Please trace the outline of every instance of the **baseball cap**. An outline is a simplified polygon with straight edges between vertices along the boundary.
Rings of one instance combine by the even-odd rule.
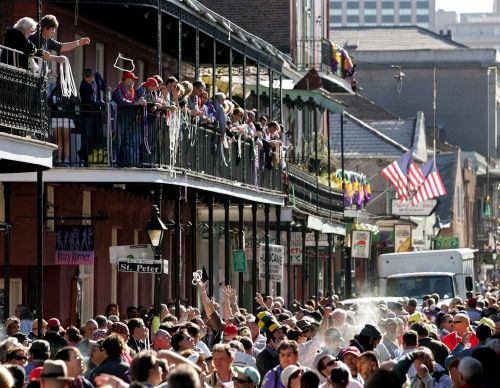
[[[242,374],[249,378],[250,378],[251,381],[257,385],[259,385],[260,381],[260,377],[259,373],[255,368],[248,366],[243,368],[238,367],[234,367],[233,370],[238,374]],[[283,370],[282,375],[282,377],[284,372]],[[286,367],[285,370],[287,369]]]
[[[332,383],[338,383],[343,384],[348,382],[349,378],[349,372],[345,367],[341,367],[337,366],[338,367],[334,367],[331,371],[331,375],[330,375]]]
[[[228,336],[235,335],[238,333],[238,327],[232,324],[229,324],[225,326],[224,331],[223,330],[224,335]]]
[[[131,79],[136,80],[138,79],[133,72],[129,71],[124,71],[122,75],[122,80]]]
[[[156,79],[153,77],[149,77],[143,84],[143,86],[148,87],[158,87],[158,83]]]
[[[353,346],[349,346],[344,348],[338,354],[339,359],[343,360],[343,357],[347,354],[352,354],[358,356],[362,355],[361,354],[360,350],[357,347]]]
[[[286,387],[287,387],[291,376],[300,371],[302,371],[300,367],[296,365],[291,365],[287,367],[281,372],[281,376],[280,376],[282,384]]]
[[[60,322],[59,319],[55,318],[50,318],[48,321],[48,326],[51,326],[56,327],[60,326]]]

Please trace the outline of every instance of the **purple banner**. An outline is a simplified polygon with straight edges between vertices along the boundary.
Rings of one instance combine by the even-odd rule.
[[[94,265],[94,225],[56,225],[56,246],[55,263],[62,265]]]

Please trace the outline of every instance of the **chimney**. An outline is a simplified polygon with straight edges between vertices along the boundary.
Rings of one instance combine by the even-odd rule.
[[[448,29],[445,37],[450,40],[452,40],[452,33],[451,29]]]

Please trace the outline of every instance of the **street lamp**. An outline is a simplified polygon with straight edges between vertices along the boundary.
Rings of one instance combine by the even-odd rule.
[[[497,253],[496,248],[494,248],[491,255],[492,255],[493,265],[494,265],[493,272],[493,278],[494,286],[496,286],[497,275],[496,272],[496,265]]]
[[[441,228],[440,225],[440,220],[439,215],[436,215],[436,219],[434,224],[432,228],[433,228],[433,249],[436,250],[437,237],[438,237]]]
[[[167,228],[160,218],[160,212],[157,205],[153,205],[151,215],[146,228],[154,253],[154,260],[161,260],[161,247],[164,235]],[[158,328],[160,321],[160,300],[161,278],[161,272],[159,273],[155,273],[154,300],[154,315],[153,322],[156,318]]]

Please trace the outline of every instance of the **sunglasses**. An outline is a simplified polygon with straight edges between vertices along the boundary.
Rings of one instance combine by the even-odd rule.
[[[324,364],[319,368],[317,369],[321,371],[322,370],[326,368],[327,367],[334,365],[334,363],[338,361],[338,359],[336,358],[334,358],[328,361],[328,362]]]
[[[18,361],[22,360],[26,361],[27,359],[27,357],[25,356],[18,355],[14,356],[15,361],[16,360],[20,360]]]
[[[241,384],[252,383],[252,381],[244,379],[237,378],[233,378],[233,381],[237,382]]]
[[[454,324],[461,323],[463,323],[463,321],[459,320],[455,321],[453,321]]]

